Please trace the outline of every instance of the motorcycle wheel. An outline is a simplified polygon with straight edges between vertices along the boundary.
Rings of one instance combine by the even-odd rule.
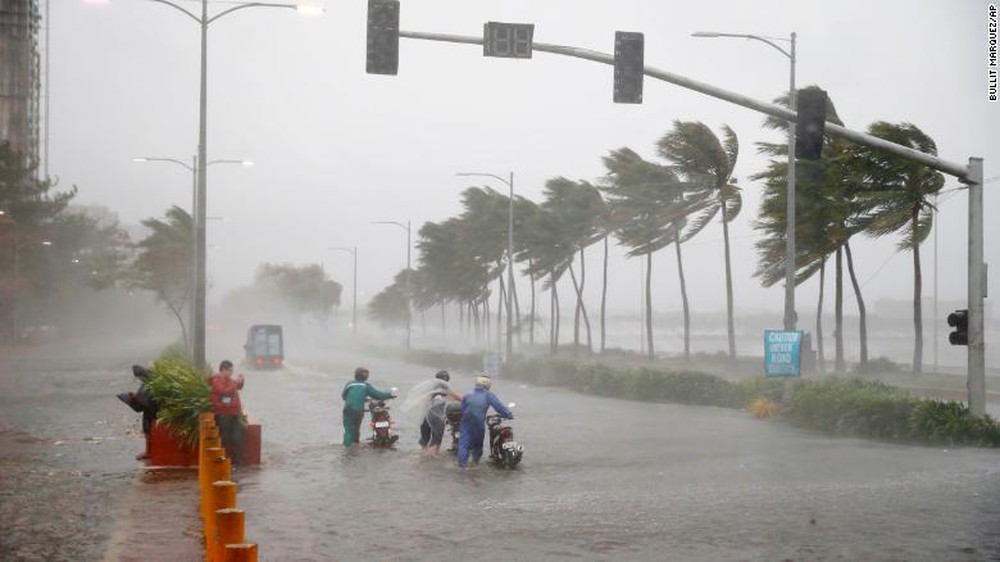
[[[516,455],[513,451],[505,450],[502,457],[502,464],[508,468],[512,469],[518,464],[520,460],[520,456]]]

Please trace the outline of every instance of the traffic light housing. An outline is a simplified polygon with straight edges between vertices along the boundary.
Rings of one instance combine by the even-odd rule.
[[[484,24],[483,52],[484,56],[507,58],[532,58],[532,49],[534,25],[530,24],[507,23],[503,22],[488,22]]]
[[[954,332],[949,333],[948,340],[951,345],[968,345],[968,309],[957,310],[948,315],[947,322],[949,326],[955,328]]]
[[[629,32],[615,31],[614,63],[614,78],[613,99],[614,103],[625,103],[638,104],[642,103],[642,96],[644,73],[644,34],[637,32]]]
[[[819,160],[822,148],[825,129],[826,111],[828,98],[826,92],[817,88],[810,88],[797,91],[797,117],[795,131],[795,158],[810,160]]]
[[[399,20],[400,0],[369,0],[367,18],[367,41],[366,72],[370,74],[396,75],[398,70]]]

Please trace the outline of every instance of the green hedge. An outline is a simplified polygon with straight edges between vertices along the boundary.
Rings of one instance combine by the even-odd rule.
[[[647,367],[635,368],[617,367],[596,362],[556,358],[543,358],[518,361],[502,367],[504,377],[542,385],[559,386],[594,395],[637,400],[742,408],[755,397],[763,396],[780,404],[782,418],[799,427],[834,435],[934,444],[1000,447],[1000,424],[990,416],[972,416],[964,403],[918,398],[905,391],[881,382],[857,378],[830,377],[818,380],[797,380],[789,402],[781,403],[785,381],[761,376],[734,382],[717,376],[690,370],[659,370]],[[417,351],[408,354],[410,361],[436,366],[441,365],[478,370],[481,366],[481,356]]]

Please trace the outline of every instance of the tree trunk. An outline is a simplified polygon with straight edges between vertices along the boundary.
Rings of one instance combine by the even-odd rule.
[[[915,207],[912,216],[911,233],[913,233],[913,241],[914,289],[913,303],[914,321],[914,342],[913,365],[913,374],[922,374],[923,341],[922,326],[922,277],[920,260],[919,245],[916,240],[916,233],[918,228],[919,208]]]
[[[680,241],[679,240],[679,230],[675,225],[675,248],[682,301],[684,330],[684,355],[685,361],[690,361],[690,315],[689,304],[686,289],[686,284],[683,267]]]
[[[512,283],[512,285],[509,289],[509,294],[513,295],[514,314],[513,319],[513,328],[516,334],[519,346],[523,343],[521,325],[521,313],[518,293],[516,289],[516,283]]]
[[[571,263],[568,268],[570,275],[576,298],[574,310],[573,352],[575,354],[579,345],[579,339],[581,296],[581,287],[578,283]],[[581,276],[582,278],[583,264],[581,264]]]
[[[734,324],[733,297],[732,278],[728,222],[726,218],[726,201],[722,198],[721,206],[724,241],[725,267],[727,307],[727,327],[729,354],[731,361],[736,362],[736,348]]]
[[[601,300],[600,319],[600,352],[603,353],[606,348],[606,306],[607,288],[608,266],[608,248],[609,250],[608,236],[605,235],[603,241],[604,251],[602,272],[603,276]]]
[[[868,373],[868,347],[867,334],[866,309],[860,288],[854,271],[852,253],[849,244],[845,243],[844,247],[846,256],[849,275],[851,280],[859,310],[859,327],[860,349],[859,371],[863,373]]]
[[[503,324],[507,310],[506,305],[506,299],[509,298],[503,278],[502,271],[498,278],[497,313],[496,329],[497,337],[498,352],[503,356],[504,344],[504,333]]]
[[[531,289],[531,304],[529,342],[533,346],[535,342],[535,326],[537,318],[536,303],[536,283],[534,273],[532,273],[530,277]],[[529,260],[529,268],[531,267],[531,263]]]
[[[646,316],[647,348],[648,358],[651,362],[654,358],[654,353],[652,331],[652,311],[651,288],[651,276],[652,252],[647,252],[646,287],[646,292],[645,296],[646,302]]]
[[[561,322],[561,314],[557,288],[556,283],[553,283],[552,288],[554,304],[554,342],[553,340],[554,347],[554,351],[558,351]]]
[[[168,307],[177,319],[181,329],[182,333],[182,338],[186,349],[190,350],[191,348],[189,345],[187,332],[185,324],[180,309],[187,308],[184,304],[179,305],[179,307],[175,308],[168,303]],[[15,338],[18,336],[15,334]]]
[[[551,281],[550,292],[550,353],[554,355],[558,350],[559,328],[559,318],[560,320],[557,286],[555,279],[554,271],[550,271],[550,277]]]
[[[825,358],[824,353],[823,330],[822,316],[825,284],[825,268],[826,256],[824,256],[820,267],[819,276],[819,293],[817,305],[816,324],[816,331],[817,365],[818,370],[821,374],[825,372]]]
[[[592,354],[592,332],[589,320],[589,316],[587,312],[583,297],[583,292],[585,280],[585,268],[584,249],[580,248],[580,267],[581,271],[580,282],[580,289],[578,295],[578,304],[583,318],[587,341],[587,352]]]
[[[842,288],[843,282],[842,248],[838,247],[836,251],[835,286],[835,371],[843,374],[846,370],[846,364],[844,356],[843,335],[843,292]]]
[[[575,274],[570,266],[569,270],[571,278],[577,298],[576,307],[575,329],[574,340],[574,354],[579,347],[579,330],[578,330],[581,313],[587,330],[587,349],[588,353],[592,353],[592,344],[589,319],[582,297],[582,281],[578,286]]]

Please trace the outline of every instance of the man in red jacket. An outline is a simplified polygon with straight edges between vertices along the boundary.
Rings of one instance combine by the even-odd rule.
[[[223,445],[234,466],[240,465],[242,459],[241,455],[244,429],[239,391],[244,386],[244,376],[241,374],[234,378],[232,377],[233,363],[227,359],[220,363],[219,372],[210,377],[212,408]]]

